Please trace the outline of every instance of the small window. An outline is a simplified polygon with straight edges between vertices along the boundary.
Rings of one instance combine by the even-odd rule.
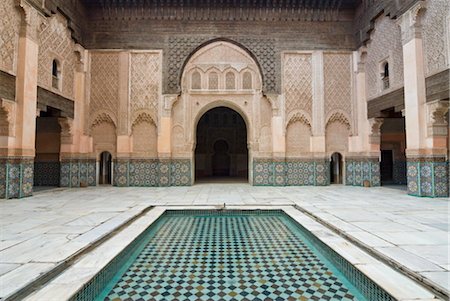
[[[226,73],[226,89],[229,90],[234,90],[235,88],[235,76],[233,72],[230,72]]]
[[[389,72],[389,63],[387,62],[386,61],[383,65],[382,79],[383,85],[383,89],[388,89],[390,87]]]
[[[252,77],[251,73],[247,71],[243,75],[243,85],[242,83],[243,89],[252,89]]]
[[[218,88],[218,73],[214,72],[211,72],[209,75],[209,89],[212,90],[217,90]]]
[[[193,89],[201,89],[201,76],[199,72],[197,71],[196,71],[192,74],[192,78],[191,87]]]
[[[57,60],[53,60],[52,65],[52,87],[56,89],[60,89],[60,65],[58,61]]]

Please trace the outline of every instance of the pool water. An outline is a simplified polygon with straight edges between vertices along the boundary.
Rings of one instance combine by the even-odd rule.
[[[190,214],[170,214],[162,216],[139,246],[129,256],[126,263],[120,268],[95,300],[281,300],[367,300],[362,294],[323,254],[301,229],[298,224],[283,213],[263,214],[204,214],[198,212]]]

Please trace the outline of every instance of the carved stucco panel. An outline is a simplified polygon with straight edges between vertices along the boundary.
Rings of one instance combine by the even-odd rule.
[[[441,71],[449,67],[448,49],[450,41],[446,41],[445,36],[449,40],[450,30],[448,23],[450,19],[450,2],[447,0],[428,0],[425,12],[424,13],[422,22],[423,26],[422,33],[425,56],[426,68],[426,75],[430,75],[439,71]]]
[[[16,55],[18,51],[19,30],[20,30],[21,17],[19,9],[16,8],[16,0],[3,0],[0,6],[0,69],[7,72],[14,74],[16,73]]]
[[[324,89],[325,101],[325,117],[331,112],[337,110],[344,111],[348,116],[352,116],[352,73],[351,66],[352,58],[350,54],[342,53],[324,53],[324,81],[325,85]]]
[[[284,58],[283,79],[283,91],[285,95],[286,115],[295,110],[303,110],[311,115],[312,111],[312,100],[313,96],[312,89],[312,58],[311,54],[286,54]]]
[[[160,89],[161,85],[161,54],[153,52],[151,53],[140,52],[131,54],[130,79],[130,104],[132,116],[135,116],[136,112],[140,110],[148,110],[153,112],[152,116],[157,116],[159,99],[161,93]]]
[[[90,95],[89,111],[91,116],[100,111],[107,111],[113,115],[113,119],[117,119],[118,109],[118,91],[119,69],[119,53],[111,52],[93,52],[91,55],[91,72]]]

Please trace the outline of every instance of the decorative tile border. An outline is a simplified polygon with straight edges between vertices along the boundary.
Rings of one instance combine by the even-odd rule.
[[[330,184],[329,169],[329,161],[324,159],[310,160],[296,160],[290,159],[283,161],[268,159],[253,159],[253,182],[255,186],[302,186],[306,185],[317,186],[325,186]]]
[[[64,160],[60,162],[60,179],[59,183],[61,187],[69,187],[92,186],[96,186],[96,163],[95,159],[86,159],[76,159]]]
[[[192,181],[191,176],[191,161],[188,159],[133,159],[116,159],[114,162],[114,166],[113,185],[120,187],[134,186],[147,187],[187,186],[191,185]]]
[[[409,158],[407,164],[407,180],[408,194],[416,196],[427,197],[449,197],[449,162],[444,159],[446,158]]]
[[[380,186],[380,165],[378,159],[360,158],[346,158],[345,164],[346,176],[346,180],[344,184],[354,186],[364,186],[365,181],[368,181],[370,186],[373,187]]]
[[[33,159],[27,158],[5,158],[0,160],[0,198],[4,198],[8,199],[13,198],[20,198],[30,196],[32,195],[33,185],[33,180],[34,168]]]

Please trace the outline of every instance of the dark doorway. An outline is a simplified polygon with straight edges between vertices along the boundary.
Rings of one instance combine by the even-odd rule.
[[[342,175],[343,169],[343,164],[342,155],[336,152],[332,154],[330,164],[330,183],[333,184],[342,184],[343,182],[343,173]]]
[[[223,107],[217,107],[206,112],[199,120],[196,131],[195,168],[195,173],[196,181],[208,181],[237,180],[248,181],[248,160],[247,137],[247,130],[245,122],[239,113],[229,108]]]
[[[382,178],[384,182],[392,182],[393,180],[393,151],[391,150],[381,150],[381,162],[380,166],[381,178]]]
[[[406,156],[405,152],[406,148],[406,140],[405,119],[399,114],[395,115],[391,114],[392,117],[385,118],[380,129],[381,137],[381,161],[380,165],[381,185],[385,186],[389,185],[402,186],[406,185]]]
[[[33,184],[34,186],[33,190],[38,191],[60,186],[60,159],[61,137],[61,127],[59,123],[60,111],[47,106],[46,111],[41,111],[40,114],[36,119],[36,132],[34,170]]]
[[[105,151],[100,154],[100,164],[99,169],[100,167],[99,174],[99,184],[111,184],[112,182],[112,155],[108,152]]]

